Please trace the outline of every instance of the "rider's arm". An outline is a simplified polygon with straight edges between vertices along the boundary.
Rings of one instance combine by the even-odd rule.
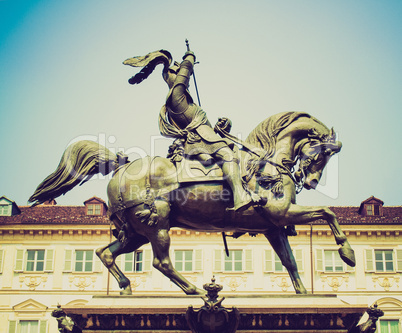
[[[188,94],[186,91],[189,85],[189,81],[192,73],[195,60],[195,56],[191,53],[187,53],[184,58],[184,59],[180,65],[180,68],[177,74],[176,80],[175,80],[171,97],[171,105],[175,108],[176,112],[180,112],[184,111],[188,108],[189,104]]]

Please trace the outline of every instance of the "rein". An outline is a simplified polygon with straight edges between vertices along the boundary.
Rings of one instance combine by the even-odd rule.
[[[248,169],[252,171],[246,176],[246,183],[248,183],[255,174],[259,185],[265,188],[270,188],[275,196],[278,197],[283,195],[283,182],[282,175],[284,174],[290,177],[294,184],[296,189],[296,194],[300,193],[303,188],[303,185],[305,177],[304,169],[301,169],[303,177],[302,176],[298,182],[289,167],[275,162],[267,156],[268,152],[262,148],[258,148],[251,144],[243,141],[232,135],[224,129],[217,123],[213,129],[222,137],[230,140],[237,144],[241,145],[245,150],[255,155],[259,158],[253,166],[249,165]],[[260,171],[267,162],[276,168],[278,172],[278,176],[274,176]],[[297,158],[294,162],[289,160],[285,161],[293,167],[296,164]]]

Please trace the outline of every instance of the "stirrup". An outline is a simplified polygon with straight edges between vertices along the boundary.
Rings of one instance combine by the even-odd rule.
[[[244,201],[240,204],[234,207],[230,208],[226,208],[227,211],[240,212],[247,210],[247,209],[255,204],[255,203],[251,197],[250,198],[250,199],[246,201]]]

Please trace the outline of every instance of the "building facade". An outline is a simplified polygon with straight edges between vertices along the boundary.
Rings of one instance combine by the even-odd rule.
[[[81,206],[58,206],[55,201],[34,207],[18,207],[15,202],[3,196],[0,200],[0,333],[44,333],[57,331],[57,322],[50,314],[58,306],[85,306],[94,295],[119,295],[119,286],[95,255],[95,249],[112,241],[111,226],[107,217],[107,207],[104,201],[96,197],[89,199]],[[341,260],[330,228],[322,221],[309,225],[297,226],[298,236],[289,238],[298,266],[301,278],[309,293],[320,295],[336,294],[338,298],[350,304],[377,304],[386,314],[379,319],[377,331],[383,333],[401,332],[402,312],[402,206],[388,207],[379,199],[371,197],[361,203],[360,207],[330,207],[335,213],[356,254],[357,264],[354,268],[345,265]],[[176,269],[199,288],[214,276],[217,283],[223,285],[222,295],[272,295],[295,294],[286,270],[264,236],[260,235],[253,237],[245,235],[237,239],[228,237],[229,257],[225,254],[221,234],[171,229],[171,257]],[[182,295],[182,291],[152,266],[152,252],[149,243],[134,253],[123,255],[118,258],[118,265],[131,281],[133,295]]]

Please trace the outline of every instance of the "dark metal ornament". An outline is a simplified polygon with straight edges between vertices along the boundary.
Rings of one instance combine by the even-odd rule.
[[[224,297],[218,298],[218,293],[224,288],[220,285],[215,283],[215,278],[213,277],[210,283],[204,284],[203,288],[207,291],[207,297],[202,297],[205,304],[198,310],[194,310],[191,304],[186,311],[186,316],[187,322],[193,333],[235,333],[240,321],[240,315],[239,311],[236,307],[232,307],[230,310],[222,306],[222,302],[225,298]]]

